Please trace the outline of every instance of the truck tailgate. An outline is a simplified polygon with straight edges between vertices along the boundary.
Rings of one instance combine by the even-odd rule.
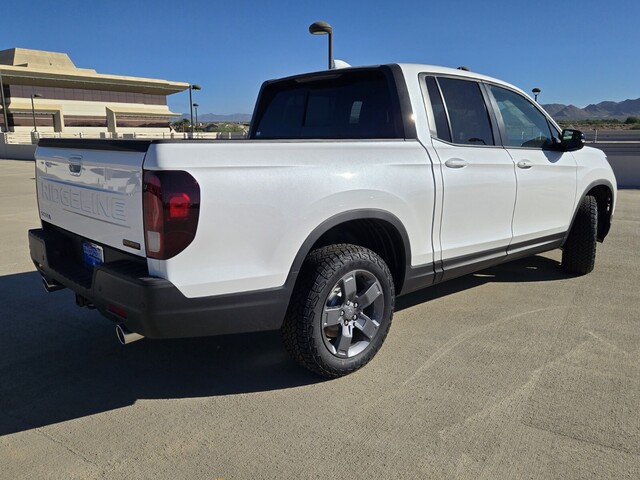
[[[145,255],[144,231],[143,227],[142,172],[144,158],[150,142],[140,141],[63,140],[48,139],[40,141],[36,154],[36,176],[40,219],[94,242],[141,256]]]

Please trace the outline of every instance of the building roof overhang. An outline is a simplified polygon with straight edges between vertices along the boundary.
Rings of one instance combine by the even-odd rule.
[[[105,108],[117,115],[132,116],[159,117],[176,117],[182,115],[171,111],[165,106],[160,107],[154,106],[138,106],[124,107],[113,105],[105,104]],[[39,101],[33,105],[33,109],[37,112],[48,111],[56,112],[65,110],[63,106],[59,104],[46,103]],[[27,101],[14,101],[7,105],[8,110],[14,112],[32,112],[32,104]]]
[[[111,106],[107,105],[106,108],[111,111],[117,115],[130,116],[135,116],[139,115],[144,116],[152,116],[165,117],[169,116],[174,117],[179,116],[182,114],[172,112],[167,109],[163,111],[156,109],[152,108],[138,107],[125,107]]]
[[[158,79],[102,74],[97,73],[93,70],[81,69],[56,70],[44,68],[17,66],[0,64],[0,74],[5,85],[9,84],[43,86],[67,88],[79,88],[99,90],[116,91],[164,95],[168,95],[180,92],[189,88],[189,84],[184,82],[177,82]]]
[[[31,103],[27,102],[12,102],[7,105],[7,110],[11,112],[32,112],[32,107]],[[39,104],[35,104],[34,110],[37,112],[46,111],[54,111],[52,112],[62,111],[62,105],[58,104],[53,104],[49,103],[45,104],[37,103]]]

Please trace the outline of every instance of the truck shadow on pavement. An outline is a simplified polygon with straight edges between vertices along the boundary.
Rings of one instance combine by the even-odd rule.
[[[431,287],[408,294],[397,299],[395,311],[400,311],[418,304],[472,288],[488,283],[499,282],[521,283],[534,282],[546,282],[570,278],[574,276],[563,272],[558,261],[542,256],[536,255],[503,264],[441,283]]]
[[[194,398],[276,390],[313,384],[324,380],[293,364],[282,346],[278,332],[271,332],[206,338],[157,341],[145,340],[123,347],[117,342],[113,326],[96,312],[75,307],[72,293],[65,291],[48,294],[41,288],[39,275],[34,271],[0,277],[0,303],[3,313],[0,319],[3,334],[0,341],[0,436],[80,418],[132,405],[139,399]],[[539,256],[486,270],[479,276],[470,275],[400,298],[397,305],[400,310],[425,301],[474,287],[487,282],[514,282],[545,281],[566,278],[555,261]]]
[[[114,325],[96,312],[76,307],[73,294],[68,290],[47,294],[42,287],[39,274],[31,272],[0,277],[1,329],[5,332],[0,338],[0,436],[104,412],[134,404],[139,399],[194,398],[283,389],[316,383],[324,380],[299,367],[290,360],[280,340],[279,332],[272,332],[193,339],[163,340],[143,340],[123,347],[117,342]]]

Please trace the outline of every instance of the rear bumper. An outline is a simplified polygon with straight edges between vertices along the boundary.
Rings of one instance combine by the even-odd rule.
[[[217,335],[280,329],[289,300],[289,291],[284,287],[260,291],[207,297],[187,298],[168,280],[148,276],[145,262],[121,259],[111,262],[105,257],[106,264],[90,269],[81,264],[81,256],[74,247],[79,242],[72,234],[50,229],[29,230],[29,244],[31,257],[37,269],[47,281],[58,283],[70,289],[96,307],[103,315],[117,323],[124,324],[130,330],[150,338],[172,338]]]

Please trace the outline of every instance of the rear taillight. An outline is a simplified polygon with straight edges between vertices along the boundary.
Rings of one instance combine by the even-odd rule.
[[[182,171],[144,171],[143,195],[144,225],[147,257],[159,259],[168,259],[183,251],[195,238],[199,216],[200,198],[200,191],[198,183],[189,173]]]

